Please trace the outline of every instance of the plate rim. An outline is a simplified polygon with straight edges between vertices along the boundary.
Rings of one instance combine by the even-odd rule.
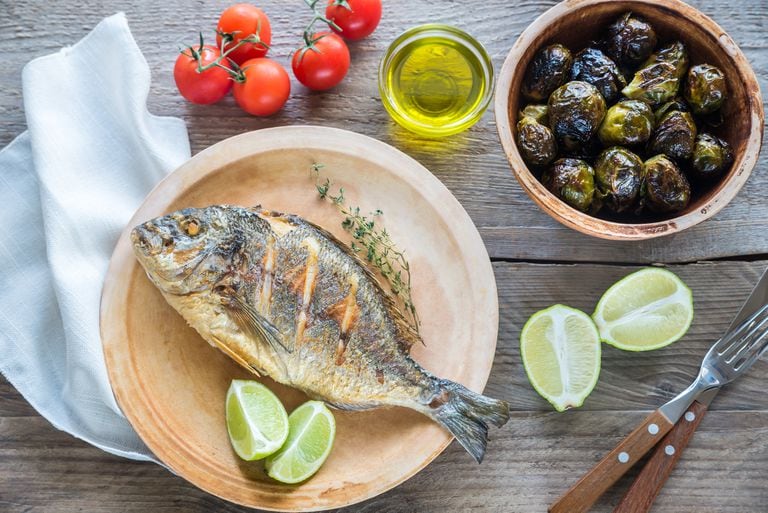
[[[481,268],[475,268],[471,276],[482,278],[478,283],[487,288],[485,296],[489,302],[483,305],[483,310],[492,313],[487,321],[489,328],[489,360],[483,363],[487,370],[478,388],[484,389],[490,376],[498,340],[499,317],[498,292],[492,265],[485,245],[473,221],[460,203],[445,185],[424,166],[415,159],[397,148],[372,137],[342,129],[313,125],[291,125],[249,131],[222,140],[192,156],[157,183],[142,201],[121,233],[112,253],[100,296],[99,317],[99,329],[108,377],[117,405],[139,437],[163,465],[192,485],[210,494],[232,503],[272,511],[287,511],[278,507],[240,500],[226,496],[203,483],[189,478],[154,447],[144,427],[138,428],[131,417],[136,413],[121,386],[115,382],[120,380],[113,358],[113,346],[116,342],[111,332],[116,328],[106,326],[104,321],[110,308],[116,308],[109,299],[120,295],[118,266],[125,260],[126,248],[131,256],[129,237],[131,228],[143,220],[140,216],[145,209],[169,202],[169,196],[159,194],[176,181],[181,181],[183,185],[178,191],[186,190],[212,173],[242,159],[264,152],[283,149],[304,150],[315,148],[350,154],[349,142],[406,161],[410,165],[400,168],[390,163],[381,167],[414,185],[412,179],[429,185],[436,198],[424,198],[439,211],[448,211],[462,218],[460,223],[450,225],[452,233],[457,225],[461,229],[458,238],[469,242],[462,246],[463,261],[482,262]],[[290,511],[321,511],[353,505],[380,495],[398,486],[421,471],[448,447],[454,437],[446,432],[445,437],[431,454],[411,470],[382,486],[375,487],[362,494],[350,496],[345,500],[310,508],[294,509]],[[205,161],[224,149],[236,148],[244,141],[248,141],[248,146],[257,146],[256,151],[238,152],[227,152],[226,163],[206,170]],[[344,145],[326,146],[317,144],[318,140],[338,141],[344,139]],[[425,188],[417,188],[422,194]]]

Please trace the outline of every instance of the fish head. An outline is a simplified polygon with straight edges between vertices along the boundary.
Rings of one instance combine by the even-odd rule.
[[[229,271],[232,256],[243,243],[242,231],[236,228],[225,207],[212,206],[204,208],[187,208],[146,222],[135,227],[130,234],[134,252],[152,282],[165,293],[179,295],[201,292],[212,288]]]

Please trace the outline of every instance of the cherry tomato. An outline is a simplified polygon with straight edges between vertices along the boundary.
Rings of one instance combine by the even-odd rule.
[[[230,6],[222,12],[217,27],[217,45],[221,47],[222,38],[220,33],[232,34],[234,39],[225,47],[225,51],[235,45],[242,39],[246,38],[258,32],[259,37],[266,46],[255,43],[245,43],[227,55],[227,56],[239,65],[252,58],[264,57],[268,50],[267,46],[271,44],[271,27],[269,19],[262,10],[250,4],[241,3]]]
[[[379,23],[382,13],[382,5],[381,0],[347,0],[348,8],[334,0],[329,0],[326,9],[326,17],[336,23],[343,30],[339,31],[334,28],[333,30],[348,40],[358,40],[366,37],[374,31]]]
[[[224,69],[214,66],[200,73],[197,70],[199,65],[192,55],[192,51],[188,49],[181,52],[174,65],[174,78],[178,89],[182,96],[192,103],[199,104],[210,104],[215,103],[222,99],[232,87],[233,83],[229,73]],[[219,49],[210,45],[204,45],[200,54],[200,65],[205,66],[216,60],[220,55]],[[229,67],[225,59],[221,64]]]
[[[314,90],[325,90],[335,86],[345,77],[350,65],[350,55],[346,44],[341,37],[334,33],[327,31],[313,35],[315,42],[312,48],[299,50],[294,53],[292,60],[292,67],[295,77],[305,86]]]
[[[285,69],[275,61],[267,58],[256,58],[245,62],[242,66],[244,77],[243,82],[235,82],[233,89],[234,98],[239,106],[247,113],[258,116],[269,116],[281,109],[288,99],[290,92],[290,78]]]

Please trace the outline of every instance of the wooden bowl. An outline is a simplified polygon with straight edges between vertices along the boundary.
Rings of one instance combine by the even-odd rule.
[[[261,205],[268,209],[297,213],[324,227],[346,242],[350,238],[340,225],[343,218],[333,205],[319,199],[310,170],[314,162],[324,163],[323,176],[344,187],[347,199],[366,213],[380,207],[385,212],[380,220],[408,257],[413,275],[413,296],[422,320],[421,330],[425,344],[413,347],[412,357],[430,371],[481,392],[488,377],[494,356],[498,324],[498,306],[493,271],[480,235],[457,200],[428,170],[402,152],[374,139],[338,129],[296,126],[261,130],[230,138],[202,151],[162,181],[146,198],[117,243],[102,292],[100,327],[109,378],[120,407],[146,445],[172,471],[206,491],[233,502],[262,509],[288,511],[312,511],[347,506],[386,491],[418,472],[441,452],[451,440],[450,434],[418,412],[400,408],[353,412],[336,411],[337,437],[329,458],[317,474],[300,485],[283,485],[265,476],[261,462],[243,462],[231,448],[225,424],[225,394],[232,379],[258,379],[202,339],[165,301],[134,258],[128,234],[137,223],[186,207],[201,207],[213,204]],[[308,398],[300,392],[264,379],[290,411]]]
[[[586,234],[606,239],[637,240],[653,238],[681,231],[701,222],[717,213],[734,198],[746,181],[758,158],[762,141],[764,117],[760,89],[755,75],[746,58],[728,34],[711,19],[696,9],[678,0],[567,0],[554,6],[525,29],[509,52],[498,78],[495,100],[495,112],[498,134],[512,170],[525,191],[543,210],[562,224]],[[729,142],[733,148],[735,158],[729,172],[706,192],[694,198],[685,210],[661,221],[633,223],[615,222],[594,217],[572,208],[548,191],[526,166],[518,150],[515,139],[515,130],[520,102],[520,87],[525,70],[536,51],[549,43],[561,43],[576,51],[600,36],[602,29],[626,10],[642,16],[653,25],[661,42],[680,38],[688,47],[692,64],[709,63],[718,66],[727,76],[729,95],[723,111],[726,122],[714,133]]]

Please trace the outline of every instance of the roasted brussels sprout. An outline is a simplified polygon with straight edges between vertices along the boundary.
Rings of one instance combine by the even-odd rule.
[[[614,212],[619,213],[629,209],[634,205],[638,197],[642,181],[643,171],[643,161],[635,154],[624,148],[614,146],[603,151],[599,156],[595,164],[595,184],[598,196],[605,207]]]
[[[622,90],[623,94],[629,98],[641,100],[654,106],[670,100],[676,96],[679,90],[680,82],[688,66],[688,57],[686,48],[682,43],[676,42],[662,48],[651,56],[635,74],[632,81]]]
[[[648,154],[664,154],[678,161],[689,160],[692,155],[698,128],[689,112],[670,111],[663,116],[657,126],[648,144]]]
[[[693,154],[692,166],[696,175],[706,179],[715,178],[721,175],[723,171],[729,168],[733,161],[733,153],[729,144],[725,141],[717,137],[706,133],[702,133],[697,136]]]
[[[688,71],[687,78],[684,89],[684,94],[694,113],[700,115],[710,114],[720,109],[727,95],[727,89],[725,77],[722,71],[717,67],[707,64],[701,64],[693,67]]]
[[[517,124],[517,137],[518,147],[525,162],[534,167],[544,166],[552,162],[555,158],[557,153],[557,149],[554,136],[548,127],[538,122],[533,118],[528,116],[523,116]]]
[[[571,52],[561,44],[553,44],[538,51],[528,66],[523,81],[521,91],[524,97],[533,101],[542,101],[547,99],[553,91],[566,82],[572,62]]]
[[[602,121],[606,111],[606,104],[604,99],[597,89],[592,85],[581,81],[571,81],[555,90],[549,98],[548,107],[551,128],[558,142],[565,150],[573,150],[589,141],[596,132]]]
[[[674,76],[679,80],[683,79],[688,68],[689,62],[688,52],[686,47],[681,41],[675,41],[662,47],[650,56],[642,66],[643,67],[651,66],[658,63],[663,62],[669,63],[675,67],[675,71]]]
[[[573,61],[570,74],[570,80],[584,81],[595,86],[607,102],[613,102],[617,97],[619,93],[627,84],[616,63],[600,50],[596,48],[588,47],[576,54]]]
[[[691,194],[690,185],[685,176],[673,162],[664,155],[657,155],[644,162],[643,182],[641,189],[641,200],[644,206],[655,212],[663,213],[683,210],[689,203]]]
[[[595,192],[594,169],[582,160],[570,158],[556,160],[553,165],[545,171],[542,177],[542,182],[550,191],[571,206],[583,212],[590,209]]]
[[[675,98],[675,99],[664,103],[659,106],[654,112],[654,117],[656,126],[666,114],[673,111],[689,112],[691,110],[686,103],[680,98]]]
[[[635,66],[644,60],[651,54],[657,43],[657,38],[652,26],[642,18],[628,11],[608,27],[606,38],[603,43],[603,47],[607,55],[619,64],[627,66]]]
[[[605,145],[635,145],[646,142],[650,137],[653,130],[654,122],[653,112],[647,104],[638,100],[623,100],[609,108],[598,130],[600,141]]]
[[[518,117],[520,119],[527,116],[532,118],[538,122],[545,125],[549,125],[548,110],[547,105],[543,104],[528,104],[523,110],[519,112]]]

